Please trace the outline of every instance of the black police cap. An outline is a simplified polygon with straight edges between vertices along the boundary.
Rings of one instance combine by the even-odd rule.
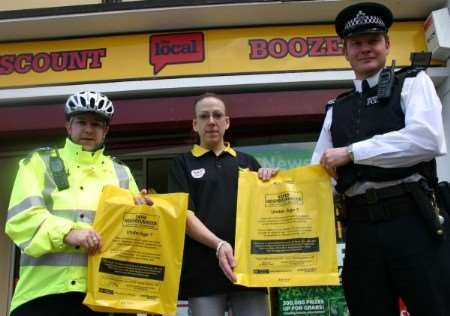
[[[336,33],[342,38],[344,38],[360,34],[371,33],[386,33],[392,24],[393,18],[392,12],[385,6],[377,3],[367,2],[360,3],[349,6],[342,10],[337,16],[335,22]]]

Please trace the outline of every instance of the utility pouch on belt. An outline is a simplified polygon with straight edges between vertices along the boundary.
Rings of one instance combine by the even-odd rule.
[[[443,240],[446,238],[445,233],[443,226],[444,218],[440,214],[440,212],[434,190],[424,181],[419,182],[421,183],[404,183],[406,189],[413,197],[418,207],[420,214],[431,231],[434,237],[439,240]]]

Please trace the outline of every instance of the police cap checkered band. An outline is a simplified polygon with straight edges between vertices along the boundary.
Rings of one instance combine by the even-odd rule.
[[[363,11],[359,11],[355,18],[351,20],[350,20],[346,23],[344,28],[344,32],[348,32],[353,29],[360,26],[373,25],[378,26],[381,28],[385,28],[385,25],[383,21],[380,17],[376,16],[367,16]]]
[[[348,7],[341,11],[336,18],[335,23],[336,31],[339,36],[343,38],[359,34],[370,33],[387,33],[388,29],[392,24],[393,17],[391,11],[383,5],[376,3],[365,2],[367,3],[359,3]]]

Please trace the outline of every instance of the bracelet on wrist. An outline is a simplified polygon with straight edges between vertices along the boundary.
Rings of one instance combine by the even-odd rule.
[[[226,242],[227,241],[221,240],[218,244],[216,248],[216,257],[218,258],[220,250]]]

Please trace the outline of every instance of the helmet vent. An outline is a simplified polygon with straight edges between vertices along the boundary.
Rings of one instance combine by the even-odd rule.
[[[94,98],[90,98],[89,103],[90,108],[94,109],[96,104],[95,105],[96,101]]]
[[[69,100],[68,105],[69,107],[73,109],[74,108],[76,108],[76,105],[73,100]]]
[[[80,100],[81,105],[84,107],[86,107],[86,102],[85,98],[81,97]]]

